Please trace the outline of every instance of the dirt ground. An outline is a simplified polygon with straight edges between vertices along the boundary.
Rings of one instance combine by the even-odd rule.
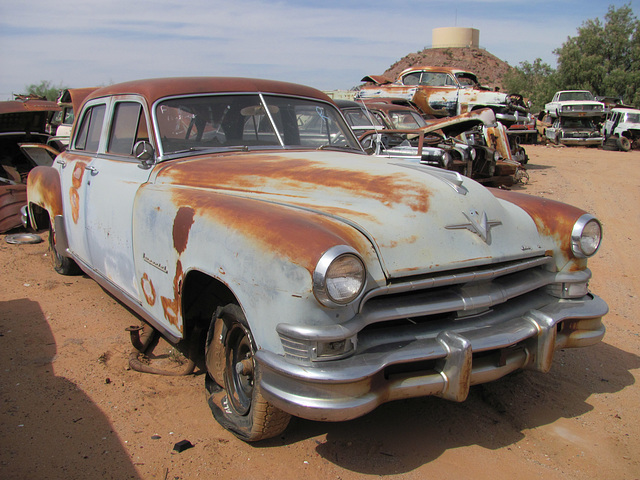
[[[216,424],[205,401],[204,376],[166,377],[137,373],[126,368],[131,347],[125,327],[138,323],[138,319],[86,276],[64,277],[55,274],[50,266],[46,242],[34,245],[11,245],[0,234],[0,479],[83,479],[92,478],[181,479],[206,478],[253,479],[353,479],[379,477],[410,479],[640,479],[640,320],[640,257],[640,152],[612,152],[595,149],[528,146],[530,183],[517,189],[584,207],[602,220],[605,230],[603,248],[589,264],[594,275],[590,288],[609,303],[604,342],[589,348],[558,351],[551,373],[521,372],[496,382],[472,388],[468,400],[459,404],[431,397],[388,403],[363,418],[343,423],[325,423],[294,419],[281,437],[256,444],[245,444]],[[160,342],[154,351],[160,363],[170,363],[180,359],[165,342]],[[178,453],[173,445],[187,439],[194,447]]]

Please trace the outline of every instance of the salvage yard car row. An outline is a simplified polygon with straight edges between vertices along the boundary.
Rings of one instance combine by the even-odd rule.
[[[32,168],[27,183],[29,225],[38,230],[48,230],[53,267],[63,275],[85,272],[143,319],[145,332],[156,331],[186,352],[193,368],[203,369],[209,407],[220,424],[246,442],[280,435],[293,415],[320,421],[342,421],[358,417],[391,400],[431,395],[458,402],[465,400],[471,386],[497,379],[521,368],[548,372],[556,350],[597,344],[603,337],[607,303],[589,291],[588,259],[598,251],[602,234],[600,222],[587,212],[571,206],[502,189],[488,188],[465,175],[424,162],[421,149],[450,147],[449,152],[478,152],[505,132],[494,119],[511,113],[503,108],[462,112],[463,117],[406,130],[399,145],[387,145],[376,126],[366,133],[374,138],[367,153],[335,103],[313,88],[282,82],[240,78],[173,78],[129,82],[92,90],[78,110],[67,148],[49,165]],[[405,142],[410,155],[384,154]],[[150,346],[146,341],[134,344],[143,352]],[[474,137],[471,142],[452,140],[465,135]],[[386,141],[395,141],[393,128]]]

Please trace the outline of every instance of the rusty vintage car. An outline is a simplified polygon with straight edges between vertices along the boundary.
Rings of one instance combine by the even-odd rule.
[[[528,109],[520,95],[494,91],[482,86],[474,73],[454,68],[429,66],[414,66],[402,71],[394,83],[382,76],[370,75],[362,79],[364,83],[356,94],[356,99],[361,99],[385,97],[401,98],[411,101],[423,112],[437,117],[454,116],[484,108],[491,108],[499,121],[508,127],[519,120],[530,117]]]
[[[599,221],[579,208],[510,191],[490,190],[453,172],[366,155],[331,99],[315,89],[282,82],[237,78],[174,78],[136,81],[104,87],[90,94],[79,112],[68,149],[58,156],[53,166],[33,169],[28,182],[29,214],[36,228],[48,228],[54,268],[64,275],[83,270],[172,342],[185,346],[194,363],[206,369],[205,382],[214,418],[240,438],[251,442],[281,434],[292,415],[323,421],[341,421],[358,417],[391,400],[430,395],[463,402],[472,385],[494,380],[518,369],[549,370],[556,349],[593,345],[602,339],[607,303],[589,291],[588,258],[597,252],[602,234]]]

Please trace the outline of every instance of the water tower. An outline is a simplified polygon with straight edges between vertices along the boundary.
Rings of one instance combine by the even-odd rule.
[[[432,30],[432,48],[465,47],[472,47],[479,48],[479,30],[474,28],[452,27],[444,27],[440,28],[436,28]]]

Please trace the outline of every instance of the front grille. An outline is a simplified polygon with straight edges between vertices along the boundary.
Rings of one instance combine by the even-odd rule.
[[[369,292],[362,301],[360,308],[361,322],[367,325],[383,322],[419,318],[422,322],[425,317],[441,318],[447,315],[454,317],[464,316],[485,310],[553,283],[556,275],[545,267],[553,260],[549,257],[538,257],[477,268],[455,271],[393,284]]]

